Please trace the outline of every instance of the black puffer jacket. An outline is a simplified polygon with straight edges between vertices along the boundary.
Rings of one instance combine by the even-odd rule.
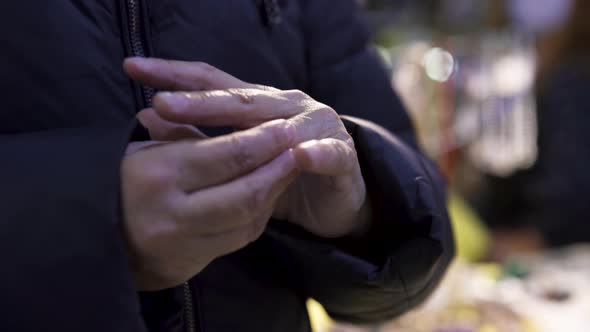
[[[0,2],[0,145],[1,167],[0,176],[0,331],[128,331],[182,331],[189,321],[194,321],[194,331],[309,331],[304,301],[311,296],[321,302],[335,318],[353,322],[372,322],[392,318],[424,299],[439,281],[453,254],[452,237],[445,209],[444,188],[435,169],[419,153],[414,142],[411,125],[374,54],[368,50],[366,33],[359,22],[354,0],[286,0],[282,1],[228,0],[22,0]],[[274,222],[260,240],[245,249],[216,261],[191,281],[188,294],[181,288],[138,295],[132,283],[120,231],[119,165],[129,139],[145,139],[133,116],[148,103],[150,91],[131,83],[121,69],[123,59],[131,54],[207,62],[244,80],[285,89],[300,89],[344,114],[378,122],[387,130],[354,118],[345,120],[356,142],[362,167],[376,212],[373,230],[367,238],[350,244],[316,238],[297,228]]]

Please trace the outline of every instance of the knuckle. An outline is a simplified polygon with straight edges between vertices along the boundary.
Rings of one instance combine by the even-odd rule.
[[[357,155],[355,149],[349,145],[347,144],[346,144],[348,148],[343,147],[345,146],[340,146],[340,150],[343,156],[348,159],[350,160],[354,160],[357,159]]]
[[[347,146],[352,150],[352,152],[356,153],[356,148],[354,140],[349,134],[348,137],[344,141]]]
[[[200,71],[204,73],[213,73],[217,71],[217,68],[205,62],[194,62],[195,68]]]
[[[251,86],[255,89],[257,89],[262,91],[271,92],[276,92],[280,91],[279,89],[269,86],[255,84]]]
[[[213,97],[215,96],[210,92],[194,92],[192,93],[186,93],[185,96],[188,99],[189,103],[189,107],[194,109],[198,109],[202,106],[207,103],[207,101]]]
[[[348,132],[344,131],[340,131],[333,137],[343,142],[349,147],[353,149],[355,148],[355,144],[354,140],[350,134]]]
[[[294,90],[289,90],[285,91],[286,96],[290,99],[298,101],[304,101],[309,99],[309,96],[305,93],[303,91],[296,89],[292,89]]]
[[[323,104],[318,103],[318,107],[315,111],[328,119],[333,121],[335,120],[339,122],[340,124],[340,118],[336,111],[332,108]]]
[[[174,243],[175,240],[179,232],[175,222],[167,221],[162,221],[160,222],[152,223],[148,225],[144,225],[139,229],[136,230],[135,237],[136,246],[140,248],[143,253],[156,253],[170,243]]]
[[[329,137],[342,138],[342,136],[347,135],[346,130],[342,122],[340,117],[336,111],[330,107],[318,103],[319,107],[313,111],[315,115],[318,119],[322,119],[323,126],[324,130],[323,131],[327,135],[324,137]]]
[[[174,187],[176,183],[176,176],[172,170],[158,162],[154,162],[153,158],[138,158],[130,160],[126,158],[122,165],[121,173],[122,193],[124,199],[133,201],[137,200],[142,201],[152,201],[156,200],[161,203],[161,197],[167,197],[174,191]]]
[[[195,92],[191,93],[185,93],[185,97],[190,100],[190,103],[194,106],[198,106],[205,103],[207,99],[213,97],[212,93],[208,92],[201,93],[199,92]]]
[[[250,91],[243,89],[232,88],[225,91],[232,97],[237,100],[238,104],[242,106],[249,106],[255,103],[255,98],[254,94]]]
[[[293,126],[289,121],[282,119],[278,120],[275,120],[273,126],[269,126],[267,130],[270,137],[277,147],[282,148],[287,147],[291,145],[292,135],[288,133],[296,129]]]
[[[161,164],[144,164],[139,166],[140,177],[142,184],[146,189],[151,191],[156,190],[160,190],[168,188],[174,183],[174,172],[172,172],[170,168],[165,165]]]
[[[183,81],[181,73],[177,68],[177,66],[175,62],[171,60],[163,60],[165,65],[169,70],[168,71],[170,76],[169,77],[171,88],[173,90],[178,90],[182,89],[183,85]]]
[[[231,163],[233,168],[238,171],[244,171],[252,169],[256,166],[255,160],[250,146],[241,138],[237,136],[230,136]]]
[[[217,72],[217,68],[216,68],[209,64],[204,62],[194,62],[194,77],[196,86],[199,90],[206,89],[209,84],[215,80],[213,79]]]

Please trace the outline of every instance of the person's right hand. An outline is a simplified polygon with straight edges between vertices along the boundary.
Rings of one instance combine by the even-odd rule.
[[[276,201],[296,176],[297,171],[295,161],[290,149],[294,138],[294,129],[285,120],[278,120],[247,130],[215,138],[163,143],[136,149],[132,142],[122,163],[122,194],[124,221],[124,231],[130,253],[132,270],[139,290],[150,291],[163,289],[179,285],[197,274],[214,259],[242,248],[260,236],[272,214]]]

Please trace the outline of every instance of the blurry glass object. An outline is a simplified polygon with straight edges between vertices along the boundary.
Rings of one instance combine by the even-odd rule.
[[[480,38],[462,37],[449,38],[437,44],[446,45],[446,49],[438,46],[432,41],[414,41],[391,50],[394,68],[393,84],[413,117],[421,143],[430,156],[440,161],[451,152],[466,148],[471,162],[483,172],[506,177],[517,170],[529,168],[537,158],[537,134],[536,107],[534,97],[534,82],[536,62],[533,41],[513,33],[484,36]]]
[[[537,159],[537,124],[536,105],[534,97],[534,82],[536,63],[533,42],[527,42],[524,37],[510,37],[493,39],[484,42],[479,65],[474,68],[468,69],[464,88],[465,98],[458,106],[458,120],[457,135],[464,144],[470,144],[469,154],[474,165],[483,172],[499,176],[508,176],[519,170],[531,167]],[[478,121],[469,125],[466,121]]]
[[[455,65],[455,60],[451,54],[445,50],[437,47],[435,47],[426,52],[423,59],[422,64],[428,77],[433,80],[439,82],[447,82],[453,73]]]

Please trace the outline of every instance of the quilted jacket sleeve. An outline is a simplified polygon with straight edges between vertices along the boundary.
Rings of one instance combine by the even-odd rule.
[[[454,254],[454,247],[451,228],[446,209],[445,186],[436,168],[421,153],[416,145],[410,120],[390,86],[387,76],[376,55],[367,46],[367,35],[359,19],[355,3],[351,0],[339,1],[337,7],[332,0],[310,0],[305,2],[310,84],[310,93],[312,97],[333,107],[342,115],[347,126],[355,141],[363,173],[374,209],[373,229],[366,238],[353,241],[329,241],[311,236],[303,231],[287,225],[275,226],[269,233],[277,244],[277,253],[296,280],[303,293],[320,301],[334,319],[356,323],[372,323],[393,318],[423,301],[438,284]]]

